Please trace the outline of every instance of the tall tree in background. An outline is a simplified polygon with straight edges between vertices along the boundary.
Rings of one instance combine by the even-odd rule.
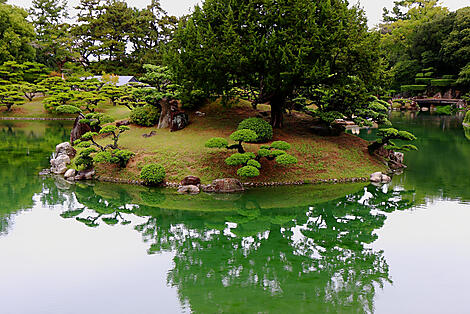
[[[31,44],[35,36],[34,28],[26,19],[28,15],[26,11],[18,7],[2,3],[0,3],[0,63],[11,60],[14,60],[20,62],[29,61],[33,61],[35,56],[35,50]]]
[[[283,127],[283,113],[286,101],[295,97],[298,92],[323,83],[328,86],[342,84],[349,75],[358,75],[365,84],[370,83],[370,79],[374,74],[378,56],[370,53],[372,40],[368,36],[367,27],[363,12],[356,7],[348,8],[348,2],[340,0],[324,0],[320,1],[300,0],[283,0],[279,1],[257,0],[206,0],[201,7],[196,7],[194,13],[176,30],[172,51],[169,55],[169,60],[179,82],[183,85],[190,81],[196,88],[219,95],[229,95],[234,87],[258,91],[258,103],[268,102],[271,107],[271,122],[274,127]]]
[[[129,40],[132,45],[132,56],[136,62],[140,62],[142,64],[160,64],[162,61],[162,56],[165,45],[170,41],[178,23],[178,19],[173,16],[168,16],[167,14],[162,8],[158,0],[152,0],[151,4],[142,10],[134,9],[135,18]]]
[[[394,11],[403,12],[397,15],[384,17],[385,23],[379,26],[382,37],[382,44],[392,71],[393,79],[393,88],[398,89],[400,85],[415,84],[415,74],[425,72],[432,73],[433,77],[441,77],[445,75],[451,77],[457,77],[459,73],[470,61],[470,23],[470,6],[450,13],[447,8],[440,6],[437,0],[422,0],[420,1],[396,1]]]
[[[30,18],[35,27],[37,36],[35,42],[37,50],[37,61],[56,69],[61,73],[65,62],[75,60],[77,57],[73,50],[73,39],[70,33],[70,25],[65,22],[68,17],[67,4],[67,0],[33,0],[30,12]]]
[[[101,56],[99,44],[99,17],[102,13],[103,9],[99,0],[80,0],[80,4],[74,8],[78,11],[77,16],[77,20],[78,24],[73,27],[72,32],[75,39],[75,48],[86,65],[90,65],[90,57],[96,57],[99,61]]]

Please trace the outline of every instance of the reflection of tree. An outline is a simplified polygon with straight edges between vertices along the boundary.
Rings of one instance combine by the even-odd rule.
[[[0,124],[0,176],[2,180],[0,184],[0,233],[5,232],[9,223],[12,214],[20,210],[31,208],[33,204],[33,195],[42,191],[42,181],[37,175],[40,170],[48,165],[48,159],[56,144],[67,138],[67,130],[59,123],[48,124],[42,123],[40,124],[36,123],[21,125],[17,123]]]
[[[80,203],[86,206],[85,212],[78,210],[63,213],[64,218],[74,217],[90,226],[97,226],[101,222],[112,224],[126,221],[130,214],[146,218],[146,222],[135,226],[150,245],[149,254],[170,251],[175,253],[174,268],[170,271],[168,281],[177,288],[182,302],[190,304],[193,312],[314,312],[372,312],[376,288],[389,281],[388,267],[382,253],[366,247],[377,238],[375,231],[382,227],[386,218],[384,213],[412,207],[408,192],[388,190],[371,186],[359,191],[331,201],[312,202],[311,206],[296,206],[300,199],[291,199],[291,205],[278,208],[263,209],[258,195],[245,194],[235,201],[229,201],[234,205],[232,211],[188,211],[170,210],[146,205],[132,206],[128,202],[140,200],[147,204],[149,199],[168,206],[168,197],[158,192],[142,191],[132,198],[124,188],[111,191],[108,197],[98,196],[97,187],[77,188],[75,194]]]
[[[463,129],[464,127],[464,132],[465,136],[469,141],[470,139],[470,127],[464,126]]]
[[[416,198],[423,202],[427,199],[437,199],[446,198],[470,200],[469,180],[470,176],[470,145],[462,130],[462,121],[461,117],[451,116],[440,117],[421,113],[415,119],[404,113],[394,113],[391,120],[397,128],[408,130],[418,138],[415,144],[420,150],[416,152],[406,152],[405,157],[405,163],[408,167],[404,175],[394,178],[394,183],[404,186],[404,188],[416,190]],[[372,135],[361,134],[361,136],[369,140],[375,139],[375,131]]]

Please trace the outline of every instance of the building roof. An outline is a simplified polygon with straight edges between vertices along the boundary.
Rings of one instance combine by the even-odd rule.
[[[118,76],[118,81],[116,84],[116,86],[121,86],[126,85],[130,83],[141,83],[133,76]],[[102,77],[103,76],[93,76],[91,77],[86,77],[82,78],[83,80],[88,79],[97,79],[101,81]]]

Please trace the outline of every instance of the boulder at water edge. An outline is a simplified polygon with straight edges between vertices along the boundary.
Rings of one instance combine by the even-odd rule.
[[[70,164],[70,158],[65,154],[60,154],[55,158],[50,160],[51,166],[51,172],[55,174],[64,174],[67,170],[67,165]]]
[[[197,186],[193,185],[186,185],[178,188],[178,193],[183,194],[198,194],[200,193],[200,189]]]
[[[76,151],[69,142],[64,142],[64,143],[57,144],[55,153],[56,157],[62,154],[68,155],[67,156],[71,159],[73,159],[75,157],[76,153]]]
[[[200,184],[201,182],[200,178],[193,176],[186,176],[180,183],[180,185],[184,186],[188,185],[192,185],[196,186]]]
[[[92,130],[89,124],[80,122],[83,118],[84,117],[78,116],[75,121],[73,126],[72,129],[70,137],[70,142],[73,143],[77,140],[81,138],[84,134]]]
[[[217,179],[213,181],[211,185],[204,186],[203,189],[204,192],[225,193],[232,193],[245,191],[244,190],[243,184],[238,180],[233,178],[225,178],[223,179]]]
[[[376,183],[387,183],[391,182],[391,177],[382,173],[383,172],[377,172],[370,175],[370,181]]]
[[[69,169],[65,172],[64,177],[66,179],[72,179],[74,178],[76,174],[76,170],[74,169]]]

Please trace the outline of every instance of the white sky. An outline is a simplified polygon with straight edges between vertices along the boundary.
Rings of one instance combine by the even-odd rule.
[[[369,25],[371,27],[379,22],[382,16],[382,9],[384,6],[390,8],[393,6],[393,0],[350,0],[351,3],[355,3],[359,1],[363,7],[364,7],[369,20]],[[201,0],[160,0],[161,5],[169,14],[179,16],[190,12],[195,5],[201,2]],[[441,3],[452,11],[466,6],[470,6],[470,0],[442,0]],[[150,0],[126,0],[130,5],[138,7],[146,7],[150,2]],[[13,4],[27,8],[31,5],[31,0],[8,0],[7,3]],[[68,0],[70,8],[76,5],[80,0]]]

